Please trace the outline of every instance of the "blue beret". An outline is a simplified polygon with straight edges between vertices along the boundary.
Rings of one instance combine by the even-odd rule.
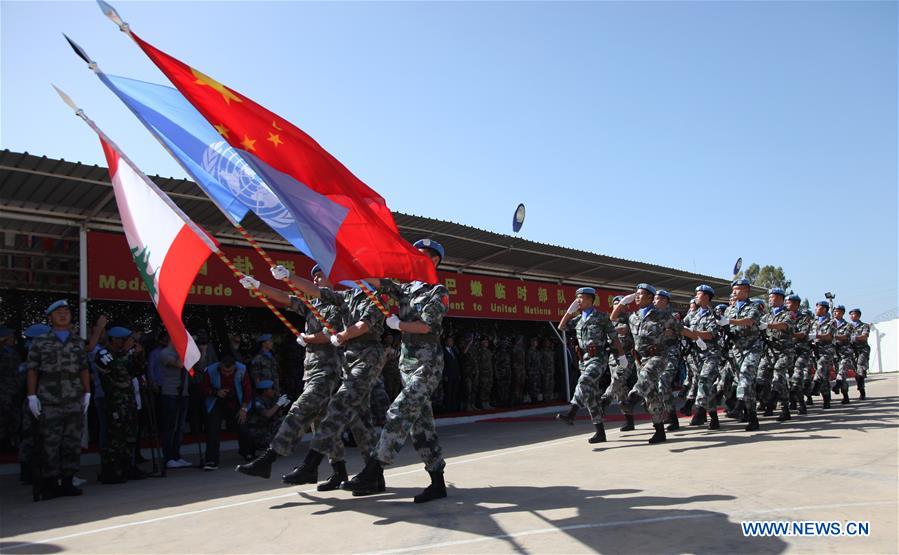
[[[427,239],[421,239],[415,242],[413,246],[418,249],[421,248],[426,248],[430,249],[434,251],[438,254],[441,262],[445,256],[445,251],[443,246],[438,242],[432,239],[425,238]]]
[[[640,283],[635,286],[635,290],[639,290],[642,289],[654,295],[656,294],[656,288],[646,283]]]
[[[312,268],[310,272],[310,277],[314,277],[316,273],[320,272],[324,272],[322,268],[319,264],[315,264]]]
[[[846,309],[844,305],[836,305],[834,308],[834,310],[841,310],[845,313]]]
[[[0,338],[7,337],[11,335],[13,335],[14,331],[13,329],[5,327],[0,327]]]
[[[64,307],[70,309],[67,299],[62,299],[54,302],[48,306],[45,312],[48,315],[54,311],[60,308]]]
[[[589,287],[583,287],[576,290],[576,294],[586,294],[591,295],[595,297],[596,296],[596,292],[595,288]]]
[[[264,379],[257,382],[256,387],[258,389],[268,389],[273,387],[274,386],[274,382],[273,381],[268,379]]]
[[[266,333],[258,336],[256,340],[259,343],[267,341],[274,339],[273,338],[272,334],[268,333]]]
[[[734,280],[731,284],[732,287],[739,286],[751,286],[751,281],[745,278],[741,278],[741,279]]]
[[[613,296],[612,302],[613,304],[619,302],[623,299],[623,296],[619,295],[614,297]]]
[[[795,294],[792,294],[788,296],[787,295],[786,300],[796,302],[801,302],[801,299],[799,295]]]
[[[115,326],[108,330],[107,335],[112,338],[126,338],[132,335],[132,331],[124,327],[119,326]]]
[[[697,292],[701,292],[709,294],[710,297],[714,297],[715,292],[713,288],[710,286],[706,284],[701,284],[695,288],[696,293]]]
[[[720,304],[716,305],[715,309],[718,310],[726,310],[727,307],[728,306],[722,303],[723,304]]]
[[[749,301],[757,305],[764,306],[765,302],[761,299],[755,298],[750,298]]]
[[[783,297],[787,297],[785,291],[781,288],[779,287],[769,288],[768,293],[770,295],[779,295]]]
[[[663,297],[669,300],[670,302],[671,296],[671,295],[667,290],[661,289],[656,292],[656,295]]]
[[[32,339],[45,334],[49,332],[52,328],[45,324],[33,324],[24,330],[23,334],[26,338],[30,338]]]
[[[854,313],[858,313],[860,317],[861,313],[861,310],[858,308],[854,308],[848,312],[851,314]]]
[[[816,306],[820,305],[825,307],[825,308],[829,310],[830,308],[830,303],[826,300],[821,300],[816,303]]]

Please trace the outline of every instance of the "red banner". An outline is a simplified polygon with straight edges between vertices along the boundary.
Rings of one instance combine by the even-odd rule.
[[[541,282],[506,279],[487,276],[440,271],[439,276],[450,292],[450,316],[495,319],[557,321],[575,298],[576,287]],[[90,299],[150,302],[146,287],[140,278],[123,234],[100,232],[88,232],[88,295]],[[263,307],[262,303],[250,295],[235,279],[228,268],[215,257],[210,257],[201,270],[186,300],[191,304],[224,305]],[[223,250],[238,269],[276,287],[283,288],[283,284],[271,278],[268,265],[252,248],[222,246]],[[302,254],[284,251],[268,251],[271,258],[302,276],[307,276],[313,265],[312,261]],[[611,312],[611,298],[620,292],[604,289],[597,289],[596,307],[607,312]]]

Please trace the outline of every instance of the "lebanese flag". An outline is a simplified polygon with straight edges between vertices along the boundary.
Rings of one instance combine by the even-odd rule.
[[[116,146],[101,136],[100,140],[108,162],[110,176],[124,231],[137,268],[149,291],[152,300],[170,336],[172,344],[187,369],[194,373],[192,368],[201,357],[199,350],[182,321],[182,313],[186,298],[200,268],[217,247],[214,241],[194,224],[165,194],[119,152]]]

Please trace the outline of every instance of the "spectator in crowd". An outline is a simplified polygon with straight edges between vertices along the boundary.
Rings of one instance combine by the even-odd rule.
[[[244,457],[252,454],[248,435],[247,418],[252,396],[251,380],[244,365],[236,361],[228,354],[222,360],[207,367],[202,380],[201,390],[204,398],[204,404],[207,415],[207,444],[204,471],[218,470],[221,428],[224,421],[229,431],[237,433],[239,438],[239,454]]]
[[[459,396],[461,384],[461,378],[459,358],[459,352],[455,345],[455,338],[451,335],[444,339],[444,357],[443,382],[444,396],[443,409],[448,412],[456,412],[460,410],[460,401]]]
[[[543,400],[547,402],[556,400],[555,387],[555,355],[551,339],[545,338],[543,341],[541,355],[541,369],[543,384],[542,383]]]
[[[476,406],[479,402],[479,396],[478,392],[479,384],[478,349],[473,332],[467,332],[464,336],[461,351],[462,394],[465,411],[472,412],[476,410]]]
[[[19,388],[23,398],[21,418],[21,430],[19,446],[20,480],[26,484],[32,484],[34,476],[33,475],[32,458],[34,454],[34,419],[29,408],[29,402],[25,399],[28,363],[22,363],[19,368],[19,381],[21,381]],[[29,353],[35,339],[51,331],[51,327],[45,324],[32,324],[25,329],[23,333],[26,339],[25,347],[26,357]]]
[[[245,364],[249,361],[249,356],[243,345],[241,335],[233,332],[228,334],[228,346],[224,352],[230,355],[238,362]]]
[[[273,382],[276,395],[280,393],[279,373],[276,359],[272,350],[274,345],[273,336],[269,333],[263,333],[256,338],[259,345],[259,353],[252,359],[251,366],[251,375],[253,383],[258,384],[259,382],[268,380]]]
[[[166,468],[171,469],[189,467],[193,465],[181,456],[182,433],[187,420],[189,393],[189,376],[176,350],[171,344],[167,334],[160,333],[160,348],[157,354],[157,372],[154,378],[159,386],[160,398],[160,410],[158,414],[158,422]]]
[[[478,353],[479,398],[480,402],[480,408],[483,410],[490,410],[493,408],[490,402],[492,391],[494,374],[493,361],[493,354],[490,348],[490,342],[488,336],[484,335],[481,338]]]
[[[516,335],[514,346],[512,350],[512,378],[511,382],[512,398],[512,405],[517,406],[523,404],[527,380],[526,373],[526,360],[525,339],[523,334]]]
[[[189,375],[189,393],[188,420],[191,433],[196,437],[202,434],[207,417],[206,403],[202,385],[205,374],[205,369],[218,362],[218,355],[209,340],[208,332],[204,329],[198,329],[193,338],[200,352],[201,358],[194,366],[193,373]]]
[[[494,372],[493,391],[494,406],[505,408],[511,405],[511,383],[512,373],[510,344],[508,338],[504,336],[497,341],[496,348],[493,359]]]
[[[4,452],[15,450],[14,439],[19,426],[20,414],[20,406],[19,391],[17,387],[17,376],[19,367],[22,361],[20,354],[15,345],[15,339],[14,330],[6,327],[0,327],[0,448]]]
[[[543,389],[542,368],[542,356],[539,347],[539,337],[531,337],[529,347],[526,353],[526,360],[527,388],[528,398],[531,403],[543,402],[542,387]]]
[[[277,398],[273,380],[261,380],[256,383],[256,393],[250,407],[247,418],[247,424],[249,443],[248,450],[244,455],[245,460],[249,461],[255,458],[256,450],[268,448],[281,423],[284,413],[283,409],[291,403],[289,398],[284,394]]]

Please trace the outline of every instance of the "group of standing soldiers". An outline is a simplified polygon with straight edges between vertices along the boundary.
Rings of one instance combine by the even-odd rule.
[[[645,283],[638,284],[632,294],[614,299],[610,317],[594,308],[596,293],[592,287],[581,288],[559,324],[559,330],[574,328],[578,343],[577,357],[581,374],[568,410],[556,416],[559,420],[572,425],[580,408],[587,408],[597,433],[587,440],[591,443],[606,442],[603,418],[609,404],[617,401],[627,421],[620,431],[634,430],[633,408],[642,401],[650,414],[655,432],[649,440],[650,445],[667,440],[666,433],[680,429],[673,390],[681,359],[686,364],[684,416],[693,416],[689,425],[720,429],[718,407],[727,406],[727,415],[746,423],[745,431],[759,430],[758,412],[771,417],[780,404],[779,422],[791,420],[793,410],[805,415],[814,395],[823,396],[823,410],[831,407],[831,392],[842,395],[842,404],[849,403],[849,371],[854,371],[860,398],[864,399],[870,348],[868,344],[870,325],[861,321],[861,310],[853,309],[845,321],[845,306],[837,305],[831,317],[829,301],[818,301],[814,314],[800,308],[800,297],[775,287],[768,291],[767,311],[764,301],[749,299],[750,283],[747,279],[733,280],[729,304],[711,305],[715,290],[706,284],[697,286],[691,307],[681,321],[670,309],[670,294]],[[830,371],[835,370],[836,380],[831,384]]]

